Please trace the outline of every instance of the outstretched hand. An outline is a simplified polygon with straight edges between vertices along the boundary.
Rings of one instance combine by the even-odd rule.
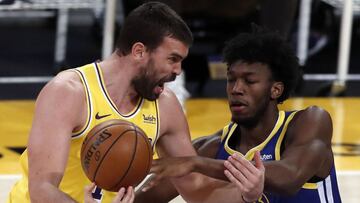
[[[144,192],[157,185],[162,180],[166,178],[174,178],[181,177],[187,175],[192,172],[193,172],[194,168],[194,163],[193,165],[194,157],[168,157],[166,158],[162,158],[154,160],[153,160],[152,164],[152,168],[150,170],[150,174],[152,174],[152,177],[145,184],[142,189],[143,193]]]
[[[264,188],[265,172],[265,168],[262,162],[260,157],[260,153],[257,151],[254,156],[255,166],[249,161],[245,159],[242,155],[235,153],[231,156],[229,156],[228,160],[224,162],[226,169],[224,172],[228,179],[238,187],[242,195],[244,201],[249,202],[257,201],[256,200],[261,197]]]
[[[134,201],[135,196],[134,189],[130,186],[129,186],[126,191],[124,187],[120,188],[120,189],[115,197],[112,202],[113,203],[133,203]],[[85,187],[84,192],[84,203],[97,203],[97,202],[92,196],[92,192],[96,186],[95,183],[92,183],[92,184]]]

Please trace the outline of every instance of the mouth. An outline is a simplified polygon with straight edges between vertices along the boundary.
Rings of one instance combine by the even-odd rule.
[[[156,95],[160,95],[164,90],[164,86],[165,82],[160,81],[154,88],[154,92]]]
[[[247,102],[239,100],[235,100],[237,101],[230,101],[230,106],[248,106]]]
[[[163,92],[164,88],[164,85],[165,83],[174,81],[176,79],[176,75],[170,75],[172,76],[163,79],[158,82],[154,89],[155,93],[158,95],[159,95]]]
[[[246,107],[247,109],[248,104],[246,102],[237,100],[238,101],[230,101],[230,106],[231,110],[236,112],[243,111]]]
[[[164,83],[160,83],[159,85],[158,83],[158,87],[162,88],[163,90],[164,88]]]

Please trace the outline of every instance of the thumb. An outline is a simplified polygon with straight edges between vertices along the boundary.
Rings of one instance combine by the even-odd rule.
[[[260,169],[264,169],[264,167],[263,163],[261,159],[261,156],[259,151],[256,151],[254,157],[255,164],[256,168]]]
[[[94,191],[95,186],[96,186],[94,182],[93,181],[90,185],[86,185],[84,189],[84,191],[86,194],[90,194],[91,196],[93,189]]]

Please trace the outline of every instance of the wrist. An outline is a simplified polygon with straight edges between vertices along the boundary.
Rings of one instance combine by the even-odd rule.
[[[201,168],[201,164],[202,160],[197,156],[193,156],[191,159],[191,168],[192,170],[190,171],[195,172],[200,172]]]
[[[244,203],[251,203],[255,201],[250,201],[246,199],[245,198],[242,194],[241,197]]]

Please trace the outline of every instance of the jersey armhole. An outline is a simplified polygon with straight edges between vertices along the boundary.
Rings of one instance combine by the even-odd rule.
[[[83,74],[80,70],[76,69],[72,69],[68,71],[72,71],[76,73],[79,77],[83,85],[84,90],[85,92],[87,108],[87,116],[86,123],[78,130],[74,132],[72,132],[72,138],[74,138],[81,137],[88,127],[90,123],[91,117],[91,103],[90,94],[88,88],[88,84],[87,86],[86,80]]]

